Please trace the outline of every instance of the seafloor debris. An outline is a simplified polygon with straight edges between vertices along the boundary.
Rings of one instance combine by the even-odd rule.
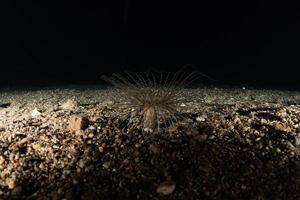
[[[73,115],[70,117],[69,124],[69,129],[71,132],[75,132],[76,131],[85,129],[88,125],[89,121],[87,117],[78,115]]]
[[[173,193],[176,187],[175,183],[171,180],[167,180],[163,182],[158,186],[157,191],[159,194],[164,195],[169,195]]]

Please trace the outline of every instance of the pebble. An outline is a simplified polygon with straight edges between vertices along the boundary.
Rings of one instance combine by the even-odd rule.
[[[71,132],[74,132],[79,130],[83,130],[87,127],[89,122],[88,118],[83,116],[77,115],[73,115],[70,117],[69,126],[70,127],[68,127]]]
[[[265,119],[261,119],[260,123],[263,124],[267,124],[269,122]]]
[[[42,113],[37,110],[39,109],[35,108],[31,113],[31,117],[35,118],[39,118],[37,117],[41,116]]]
[[[6,183],[9,189],[14,189],[16,187],[16,183],[14,179],[10,178],[9,177],[6,181]]]
[[[299,146],[300,144],[300,136],[296,136],[295,139],[295,146]]]
[[[156,189],[157,193],[158,193],[162,195],[168,195],[172,194],[175,190],[176,186],[174,182],[172,180],[168,180],[163,182],[157,187],[157,191]]]
[[[204,122],[206,120],[207,116],[201,115],[203,116],[198,116],[196,119],[196,121],[200,122]]]
[[[33,144],[32,147],[34,150],[39,150],[41,148],[41,144]]]
[[[82,160],[80,160],[78,164],[78,165],[80,168],[84,168],[85,166],[85,162]]]
[[[99,149],[99,152],[103,153],[104,152],[104,148],[101,146],[97,149]]]
[[[110,163],[111,162],[107,161],[105,162],[104,162],[102,166],[103,166],[104,169],[109,169],[110,165]]]
[[[276,123],[275,126],[275,130],[280,131],[287,132],[291,132],[291,128],[287,126],[284,124],[280,123]]]
[[[76,108],[77,106],[78,108],[78,104],[75,100],[71,99],[69,99],[61,105],[61,108],[64,110],[72,110]]]
[[[94,131],[96,130],[96,127],[92,126],[89,126],[88,129]]]
[[[2,156],[0,156],[0,165],[2,165],[5,161],[4,157]]]

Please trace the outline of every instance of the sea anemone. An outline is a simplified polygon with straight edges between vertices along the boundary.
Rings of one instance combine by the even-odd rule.
[[[185,100],[183,93],[183,88],[196,80],[201,74],[197,71],[187,73],[181,70],[175,73],[150,72],[144,73],[127,72],[115,74],[108,76],[105,75],[101,77],[103,80],[113,85],[118,91],[120,95],[126,99],[126,106],[133,112],[138,113],[144,130],[148,131],[152,131],[161,127],[161,125],[174,124],[182,116],[178,110],[179,107]]]

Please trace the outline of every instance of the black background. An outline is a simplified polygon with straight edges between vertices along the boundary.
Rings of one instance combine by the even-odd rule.
[[[1,19],[0,46],[1,86],[17,85],[87,83],[98,81],[101,75],[125,70],[132,71],[142,71],[151,68],[175,71],[187,64],[191,64],[200,71],[225,84],[279,88],[300,89],[299,69],[300,61],[300,17],[299,7],[291,1],[283,1],[279,2],[258,0],[250,1],[200,1],[196,3],[188,1],[140,1],[136,0],[110,1],[81,1],[77,0],[53,1],[28,1],[5,0],[0,3]]]

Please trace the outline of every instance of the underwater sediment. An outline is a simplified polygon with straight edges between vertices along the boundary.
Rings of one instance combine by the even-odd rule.
[[[300,93],[283,91],[210,88],[196,88],[183,90],[187,101],[178,108],[180,112],[188,114],[190,118],[184,118],[169,126],[162,127],[159,132],[145,132],[141,126],[141,119],[136,115],[131,116],[130,123],[124,120],[129,111],[122,107],[124,99],[119,99],[118,93],[110,89],[97,89],[97,87],[74,87],[67,88],[56,88],[13,91],[7,90],[0,91],[0,126],[0,199],[150,199],[243,199],[298,199],[300,195],[299,189],[300,181],[299,163],[300,149]]]

